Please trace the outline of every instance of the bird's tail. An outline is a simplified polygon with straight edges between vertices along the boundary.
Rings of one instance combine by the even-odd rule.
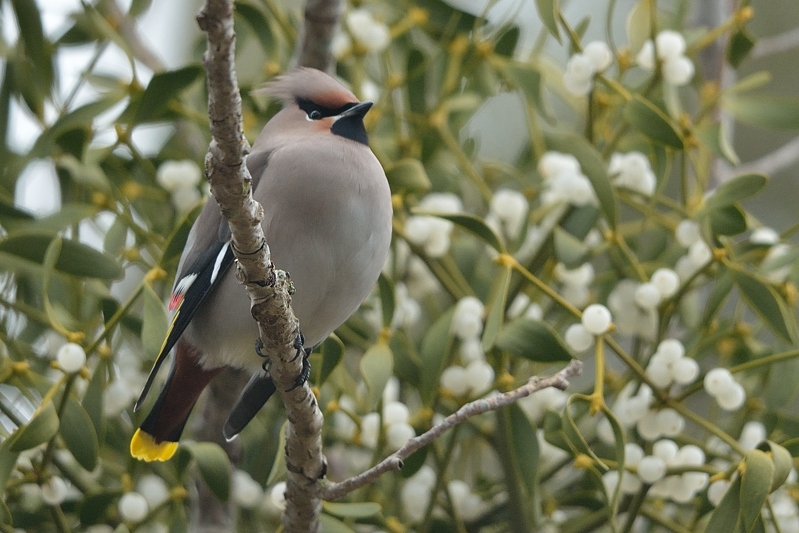
[[[171,371],[163,388],[152,409],[133,437],[130,444],[130,452],[133,457],[146,461],[165,461],[173,456],[177,448],[179,439],[193,407],[204,388],[223,368],[206,370],[199,363],[200,353],[185,342],[178,342],[175,358]]]

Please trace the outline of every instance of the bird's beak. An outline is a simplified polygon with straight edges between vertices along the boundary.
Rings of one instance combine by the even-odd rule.
[[[373,102],[369,101],[365,101],[359,103],[343,112],[338,118],[344,118],[352,116],[358,116],[363,117],[370,109],[373,105]]]

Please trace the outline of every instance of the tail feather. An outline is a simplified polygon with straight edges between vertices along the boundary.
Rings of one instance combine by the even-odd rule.
[[[147,461],[165,461],[173,456],[177,448],[177,444],[193,407],[201,393],[211,380],[220,372],[222,368],[208,370],[201,367],[199,363],[200,352],[184,342],[178,341],[174,364],[165,385],[150,412],[134,435],[131,441],[130,450],[132,456]]]
[[[277,390],[271,378],[267,373],[254,375],[247,384],[231,411],[223,428],[223,434],[226,440],[230,441],[237,436],[258,412],[274,393]]]

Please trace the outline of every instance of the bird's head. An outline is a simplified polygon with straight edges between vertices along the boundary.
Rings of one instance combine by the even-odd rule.
[[[299,68],[270,82],[266,88],[266,93],[283,101],[284,108],[281,112],[281,126],[297,131],[311,133],[331,133],[364,144],[369,144],[363,121],[364,116],[372,106],[372,102],[360,102],[353,93],[332,77],[318,70],[309,68]]]

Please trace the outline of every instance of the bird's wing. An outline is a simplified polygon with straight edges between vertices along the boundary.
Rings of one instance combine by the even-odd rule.
[[[169,303],[169,308],[174,314],[164,342],[134,409],[137,410],[143,403],[161,365],[190,322],[200,304],[211,289],[223,276],[234,260],[231,244],[229,240],[224,242],[218,241],[210,248],[202,252],[186,270],[177,281],[173,290]]]

